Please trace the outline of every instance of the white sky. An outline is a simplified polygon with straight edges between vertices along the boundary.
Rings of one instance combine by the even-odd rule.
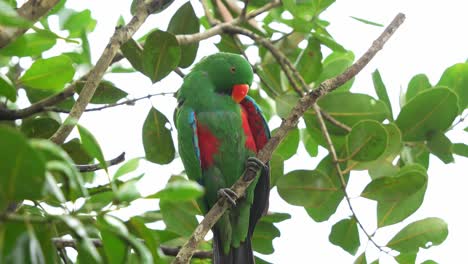
[[[338,42],[355,53],[358,58],[383,29],[354,21],[348,16],[355,16],[387,25],[398,12],[406,13],[407,20],[370,64],[357,77],[352,91],[375,95],[371,80],[371,73],[378,68],[388,89],[393,108],[397,108],[400,89],[405,89],[411,77],[419,73],[426,73],[435,85],[444,69],[456,63],[465,61],[468,57],[468,37],[466,33],[468,2],[460,0],[434,1],[415,0],[411,1],[398,0],[394,1],[357,0],[353,1],[340,0],[323,14],[322,18],[331,22],[329,30]],[[468,182],[464,164],[467,160],[456,156],[456,164],[445,165],[431,155],[431,165],[429,171],[429,184],[424,203],[421,208],[401,225],[394,225],[380,229],[375,238],[379,244],[384,244],[405,225],[416,220],[435,216],[443,218],[449,225],[449,236],[441,246],[421,251],[416,262],[432,259],[440,263],[453,263],[462,257],[468,231],[465,218],[461,214],[466,208],[464,196]],[[278,225],[282,236],[274,241],[275,253],[262,258],[274,263],[328,263],[351,263],[366,248],[365,240],[361,240],[362,245],[355,257],[329,243],[328,236],[332,225],[350,214],[344,201],[339,207],[337,213],[324,223],[316,223],[306,214],[304,209],[287,204],[272,190],[269,210],[290,213],[293,218]],[[176,105],[175,99],[167,96],[142,101],[133,106],[124,106],[103,111],[85,114],[79,122],[92,131],[100,143],[107,158],[113,158],[125,150],[128,159],[144,155],[141,139],[141,127],[151,104],[164,113],[172,122],[172,112]],[[127,22],[130,18],[129,9],[130,1],[114,1],[68,0],[67,6],[79,10],[90,8],[93,16],[98,22],[95,32],[90,35],[93,61],[97,60],[111,35],[119,15],[123,14]],[[108,78],[135,97],[159,91],[175,91],[181,84],[180,78],[174,74],[153,86],[145,76],[138,74],[115,74]],[[163,188],[169,176],[183,170],[179,159],[166,166],[145,163],[141,171],[147,173],[140,185],[142,193],[151,193]],[[352,200],[358,216],[369,232],[373,232],[376,225],[376,202],[361,198],[356,198]],[[136,35],[140,36],[152,28],[166,29],[171,14],[186,1],[176,0],[172,6],[161,14],[153,15]],[[322,150],[317,158],[309,158],[301,146],[298,154],[286,163],[286,171],[297,169],[313,169],[326,153]],[[351,197],[357,197],[370,179],[365,173],[353,173],[348,189]],[[157,208],[157,200],[139,202],[133,209],[132,213]],[[206,40],[198,51],[198,59],[216,51]],[[466,142],[466,135],[462,132],[450,132],[449,136],[453,142]],[[367,257],[369,262],[380,256],[369,244]],[[392,257],[380,255],[381,263],[395,263]],[[197,9],[197,14],[201,15],[199,1],[191,1]],[[466,122],[458,127],[460,131],[466,126]]]

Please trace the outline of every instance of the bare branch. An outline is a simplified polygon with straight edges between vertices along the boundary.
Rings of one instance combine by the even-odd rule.
[[[85,165],[75,165],[77,169],[81,172],[90,172],[98,170],[103,169],[101,165],[99,164],[87,164]],[[125,159],[125,151],[115,158],[108,161],[106,161],[108,167],[111,166],[118,164],[124,161]]]
[[[159,1],[161,0],[154,0],[147,3],[144,1],[139,5],[135,14],[131,20],[126,26],[116,29],[108,44],[95,66],[90,72],[85,84],[81,92],[79,97],[73,106],[69,115],[65,121],[50,139],[52,141],[57,144],[62,144],[72,130],[86,108],[94,94],[105,72],[111,63],[114,57],[119,50],[121,45],[130,39],[137,30],[151,13],[155,6],[160,6]]]
[[[32,22],[36,21],[43,16],[53,8],[60,0],[29,0],[20,7],[17,11],[18,15]],[[0,49],[6,46],[18,37],[26,32],[29,28],[4,27],[0,25]]]
[[[284,119],[280,126],[275,134],[259,152],[256,157],[263,162],[267,162],[271,157],[272,153],[290,130],[296,126],[300,118],[304,115],[305,111],[314,105],[318,98],[334,90],[352,78],[361,71],[382,47],[391,36],[403,22],[406,17],[402,14],[398,14],[390,24],[378,38],[373,43],[369,49],[356,63],[351,66],[343,73],[320,84],[317,89],[313,90],[299,100],[297,104],[291,111],[288,118]],[[189,262],[198,245],[204,238],[207,233],[230,205],[221,197],[205,216],[199,225],[185,244],[180,250],[173,263],[178,264],[185,264]],[[256,176],[256,169],[248,167],[243,175],[232,187],[238,196],[242,197],[246,189]]]

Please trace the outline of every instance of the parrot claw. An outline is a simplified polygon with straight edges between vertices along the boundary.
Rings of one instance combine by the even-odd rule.
[[[256,170],[257,171],[263,168],[267,168],[267,166],[262,161],[255,157],[249,157],[247,160],[247,168],[252,167],[254,167]]]
[[[232,189],[228,188],[223,188],[219,190],[218,191],[218,196],[221,197],[225,197],[229,203],[233,206],[236,206],[236,200],[239,198],[237,194]]]

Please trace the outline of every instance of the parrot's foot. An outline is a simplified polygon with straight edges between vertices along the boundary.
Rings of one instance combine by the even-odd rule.
[[[221,197],[225,197],[229,203],[233,206],[236,206],[236,200],[239,198],[237,194],[232,189],[228,188],[223,188],[219,190],[218,191],[218,196]]]
[[[253,172],[252,175],[247,174],[249,173],[244,174],[244,180],[250,180],[255,177],[256,172],[257,172],[263,168],[263,169],[267,169],[267,165],[265,165],[262,161],[255,157],[250,157],[247,159],[246,166],[246,170],[249,171],[249,170]]]

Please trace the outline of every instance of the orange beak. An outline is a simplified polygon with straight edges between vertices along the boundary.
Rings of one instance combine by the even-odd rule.
[[[249,85],[245,84],[238,84],[233,86],[232,93],[231,95],[233,99],[236,103],[240,103],[246,96],[248,92],[249,88]]]

